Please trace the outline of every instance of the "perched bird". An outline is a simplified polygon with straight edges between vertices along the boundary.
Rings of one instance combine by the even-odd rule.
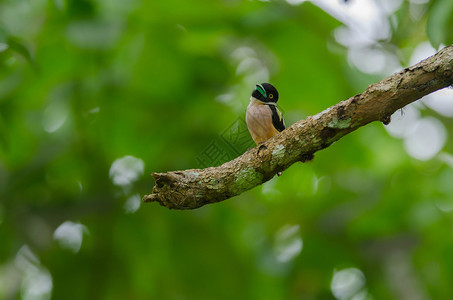
[[[257,145],[277,134],[285,129],[285,125],[283,117],[276,104],[279,98],[278,92],[272,84],[268,83],[257,84],[250,98],[250,102],[247,108],[246,115],[246,121],[248,129],[253,139]]]

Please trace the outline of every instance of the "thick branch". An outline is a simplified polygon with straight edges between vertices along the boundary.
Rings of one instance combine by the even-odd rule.
[[[282,132],[258,146],[249,150],[235,159],[220,166],[203,169],[193,169],[163,173],[152,173],[156,183],[151,194],[143,197],[144,202],[156,201],[162,205],[172,209],[194,209],[210,203],[216,203],[240,194],[269,180],[279,172],[283,171],[296,162],[310,160],[315,152],[324,149],[347,134],[373,121],[380,121],[386,124],[390,121],[390,116],[397,110],[411,103],[432,92],[453,84],[453,45],[443,49],[433,56],[424,60],[417,64],[392,75],[377,83],[371,85],[362,93],[341,102],[316,115],[297,122]]]

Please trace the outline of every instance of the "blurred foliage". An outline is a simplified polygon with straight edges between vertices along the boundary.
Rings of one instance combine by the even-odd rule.
[[[437,0],[433,2],[429,17],[427,23],[427,33],[433,45],[437,48],[440,44],[448,45],[453,43],[453,33],[451,29],[453,28],[453,2],[446,0]]]
[[[342,23],[308,1],[296,6],[282,1],[220,1],[22,0],[0,1],[0,299],[194,299],[335,299],[413,299],[447,299],[453,291],[452,169],[448,162],[453,145],[448,139],[442,153],[425,162],[409,157],[401,140],[391,137],[381,124],[370,124],[319,153],[311,163],[293,165],[282,176],[233,199],[193,211],[171,211],[153,204],[140,205],[140,195],[152,192],[153,181],[148,173],[197,167],[197,157],[244,113],[254,83],[268,80],[278,87],[287,125],[361,92],[368,85],[384,76],[364,74],[348,63],[346,48],[335,41],[334,32]],[[417,19],[409,17],[415,4],[405,1],[390,17],[393,25],[391,38],[375,44],[394,53],[405,66],[415,46],[429,38],[434,46],[451,43],[453,6],[449,0],[439,0],[419,5]],[[439,118],[449,131],[453,121],[426,108],[421,113]],[[338,1],[345,5],[355,4],[351,1]],[[350,285],[346,292],[337,288]]]

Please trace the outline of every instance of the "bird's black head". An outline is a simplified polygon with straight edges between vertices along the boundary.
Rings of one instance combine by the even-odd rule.
[[[270,102],[277,103],[279,96],[277,89],[271,84],[269,83],[261,83],[263,84],[258,84],[256,85],[256,89],[253,91],[252,96],[257,99],[264,102]]]

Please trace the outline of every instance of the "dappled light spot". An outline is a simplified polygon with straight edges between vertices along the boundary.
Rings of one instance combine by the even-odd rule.
[[[313,3],[343,23],[344,26],[337,28],[334,33],[336,41],[348,48],[348,58],[350,65],[355,67],[364,73],[371,74],[390,74],[400,67],[398,59],[392,52],[388,51],[382,47],[377,46],[379,41],[391,39],[392,32],[389,17],[402,5],[402,0],[393,1],[391,0],[377,2],[372,0],[352,1],[347,2],[335,0],[314,0]]]
[[[256,56],[256,52],[251,48],[249,47],[243,46],[237,48],[231,53],[231,57],[237,61],[239,62],[246,58],[254,56]]]
[[[244,83],[249,86],[258,82],[265,82],[269,81],[270,72],[268,68],[265,63],[267,60],[260,55],[253,48],[245,46],[240,46],[231,53],[231,57],[237,65],[236,70],[236,75],[244,76]]]
[[[40,262],[38,258],[30,249],[27,245],[21,247],[16,255],[15,262],[16,268],[20,271],[22,276],[21,291],[22,300],[46,300],[51,298],[51,294],[53,287],[53,283],[51,275],[47,269],[40,265]]]
[[[236,71],[236,75],[244,75],[246,80],[250,83],[253,81],[261,82],[262,81],[268,81],[269,76],[269,72],[267,68],[260,60],[255,57],[245,57],[238,65]],[[257,78],[253,80],[253,78]]]
[[[404,139],[404,145],[408,154],[413,157],[420,160],[427,160],[432,158],[442,149],[446,142],[447,134],[446,130],[442,122],[437,119],[432,117],[420,118],[420,111],[413,105],[409,105],[402,110],[399,110],[394,113],[391,118],[391,123],[385,127],[389,134],[395,137]]]
[[[53,238],[58,241],[60,245],[64,248],[71,250],[76,254],[80,249],[82,244],[83,238],[83,234],[89,232],[86,226],[79,223],[74,223],[70,221],[66,221],[60,225],[55,231],[53,235]]]
[[[10,29],[12,34],[22,37],[31,31],[35,32],[41,29],[41,27],[44,22],[44,18],[36,18],[36,13],[41,13],[41,17],[46,11],[46,5],[47,1],[0,1],[0,16],[1,24],[0,28],[4,26]]]
[[[338,271],[334,269],[334,274],[330,285],[332,293],[336,299],[344,300],[349,299],[357,295],[363,295],[361,290],[365,284],[365,277],[361,270],[354,268],[348,268]]]
[[[65,122],[67,118],[68,112],[66,105],[63,101],[54,101],[46,108],[43,115],[42,124],[43,128],[46,132],[51,133],[57,131]]]
[[[422,101],[426,106],[435,111],[439,114],[446,117],[453,117],[453,88],[444,88],[428,95],[423,98],[422,97]]]
[[[218,102],[225,104],[227,104],[231,102],[234,98],[234,94],[232,93],[225,93],[227,94],[223,94],[216,96],[215,100]]]
[[[26,273],[25,277],[22,282],[21,289],[21,293],[22,299],[27,300],[43,300],[50,299],[53,286],[52,278],[48,270],[43,268],[37,269],[31,269]]]
[[[131,184],[137,180],[144,172],[144,163],[141,159],[131,156],[125,156],[115,160],[112,164],[109,173],[110,177],[115,185],[122,186],[126,186]]]
[[[348,58],[351,63],[359,70],[364,73],[369,74],[376,74],[389,73],[395,69],[399,69],[399,65],[395,58],[393,54],[382,49],[376,48],[351,48],[348,52]],[[389,66],[393,66],[391,71],[387,69]]]
[[[263,272],[275,276],[282,276],[286,274],[290,271],[294,259],[300,254],[303,247],[302,239],[300,236],[300,232],[299,225],[286,224],[275,233],[271,240],[269,240],[262,223],[254,222],[249,224],[245,229],[242,236],[245,243],[256,252],[258,260],[257,261],[257,267]]]
[[[245,103],[243,97],[244,93],[250,95],[251,89],[257,82],[268,82],[270,77],[271,69],[276,69],[278,64],[277,60],[272,53],[263,45],[256,41],[252,43],[247,39],[243,40],[233,41],[230,45],[225,53],[226,57],[225,58],[231,66],[231,67],[235,69],[235,74],[238,78],[239,84],[232,85],[216,97],[215,100],[228,106],[238,114],[243,112]]]
[[[237,75],[244,74],[248,73],[260,68],[261,67],[261,63],[257,58],[253,57],[246,57],[241,61],[237,67],[236,72]]]
[[[408,135],[412,129],[414,124],[420,117],[420,111],[413,105],[408,105],[402,110],[397,110],[391,117],[391,122],[384,127],[390,135],[397,138],[402,138]]]
[[[404,143],[405,148],[408,154],[413,157],[420,160],[428,160],[432,158],[442,149],[445,144],[447,135],[444,125],[438,120],[432,117],[426,117],[415,122],[411,131],[405,138]]]
[[[414,50],[409,61],[409,65],[413,65],[435,54],[436,50],[431,46],[430,42],[426,41],[419,44]]]
[[[9,47],[9,45],[5,43],[1,43],[0,41],[0,52],[2,52],[8,49]]]
[[[381,5],[372,0],[352,1],[346,5],[343,1],[331,0],[316,0],[312,2],[320,7],[328,13],[346,25],[348,31],[348,38],[338,41],[346,46],[351,47],[371,45],[380,40],[390,38],[391,34],[391,28],[387,16],[399,8],[403,0],[393,1],[385,1],[385,5]]]
[[[15,264],[18,269],[22,271],[24,271],[29,268],[39,264],[39,260],[37,256],[32,252],[28,245],[23,245],[19,250],[16,255],[15,260]]]
[[[438,155],[438,158],[451,168],[453,169],[453,155],[449,153],[443,152]]]
[[[126,201],[123,207],[125,211],[125,213],[132,213],[136,212],[139,208],[141,204],[141,199],[139,194],[135,194],[135,195],[130,196]]]
[[[300,235],[300,226],[287,224],[280,229],[275,235],[274,240],[274,249],[277,261],[284,263],[291,261],[301,253],[303,246],[303,241]]]

